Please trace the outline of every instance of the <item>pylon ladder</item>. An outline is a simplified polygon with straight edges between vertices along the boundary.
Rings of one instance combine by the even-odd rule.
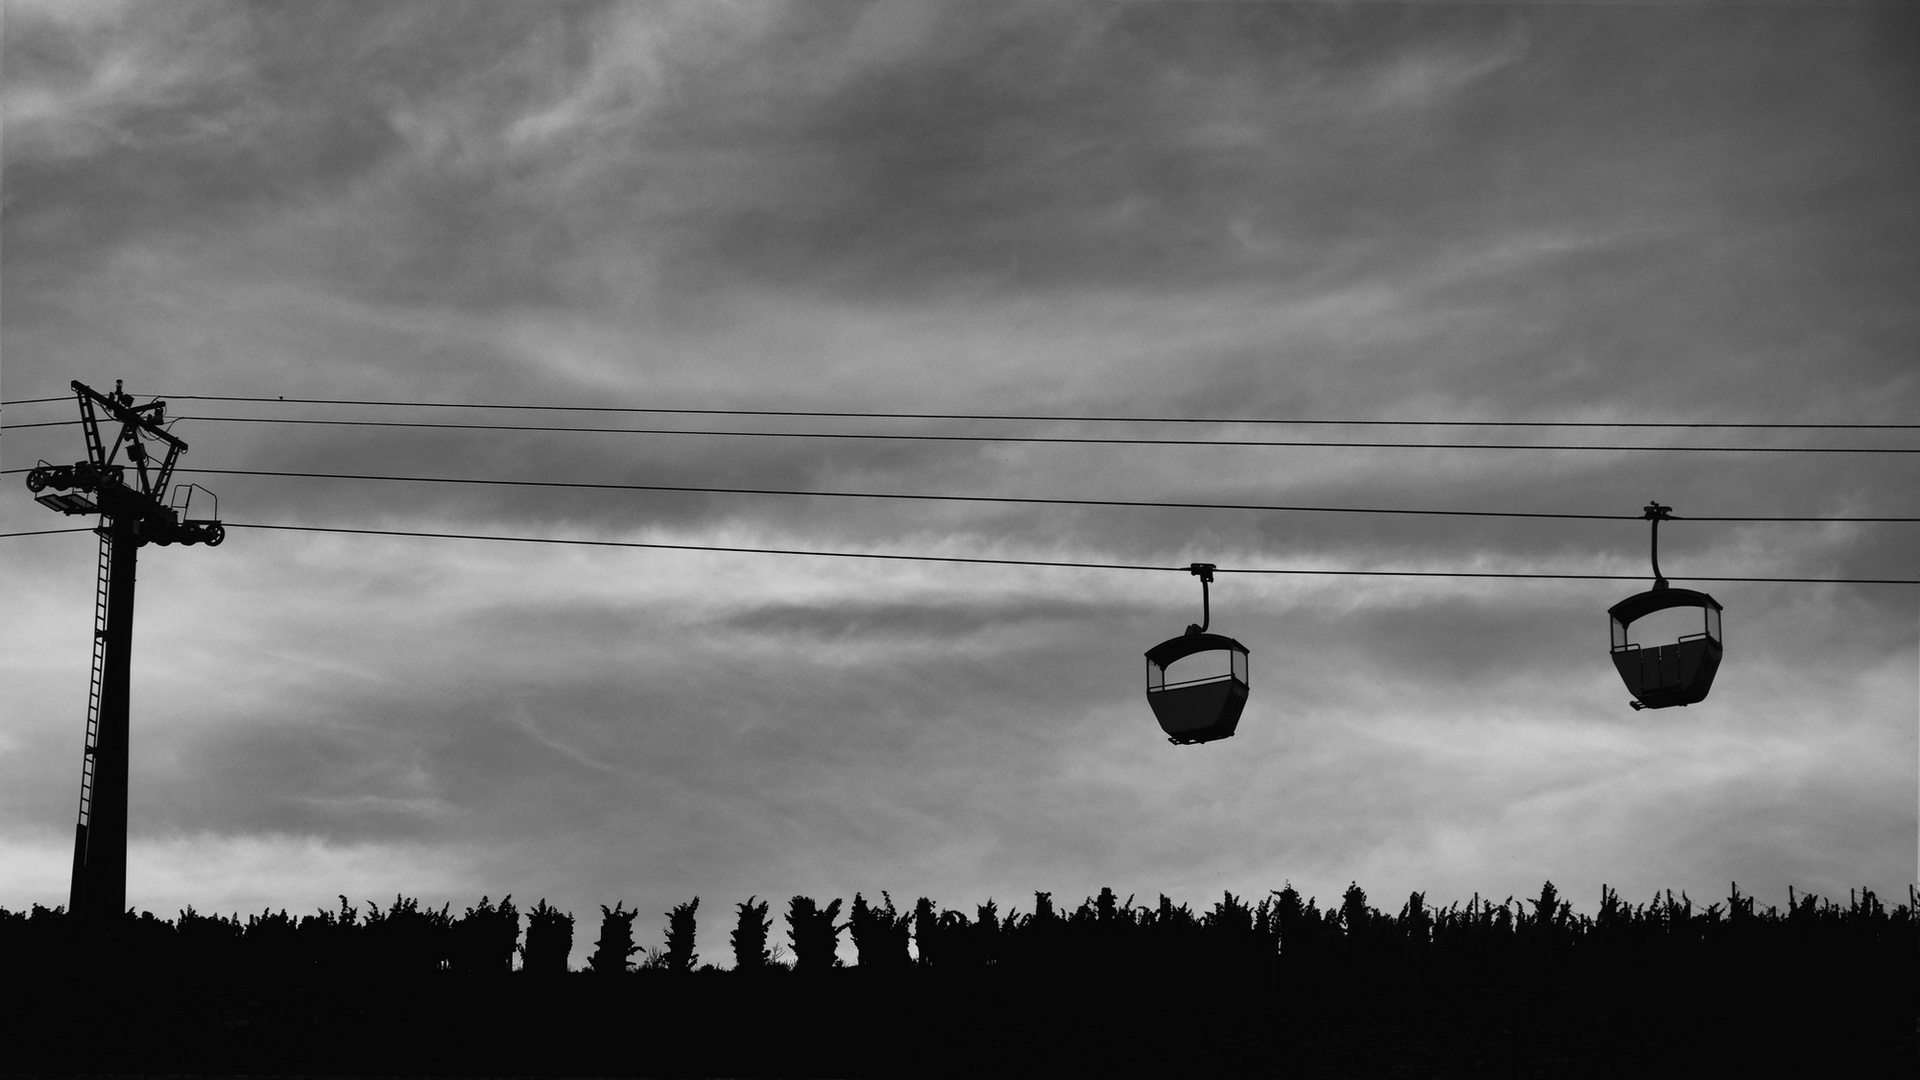
[[[78,824],[83,828],[89,824],[93,792],[96,749],[98,741],[108,627],[108,605],[113,539],[111,532],[104,525],[96,531],[100,534],[92,661],[78,819]]]

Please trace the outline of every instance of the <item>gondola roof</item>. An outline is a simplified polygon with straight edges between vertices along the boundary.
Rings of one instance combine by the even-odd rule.
[[[1190,633],[1161,643],[1145,653],[1146,658],[1157,666],[1164,668],[1179,660],[1196,653],[1214,650],[1232,650],[1244,654],[1249,654],[1247,647],[1231,637],[1209,633]]]
[[[1629,624],[1644,616],[1657,611],[1678,607],[1706,607],[1717,611],[1723,610],[1722,605],[1709,595],[1695,590],[1669,587],[1664,589],[1655,589],[1629,597],[1612,606],[1608,614],[1615,620],[1623,624]]]

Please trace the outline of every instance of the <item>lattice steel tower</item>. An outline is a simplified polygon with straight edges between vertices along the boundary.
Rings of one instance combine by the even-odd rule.
[[[164,430],[165,401],[139,406],[119,387],[105,396],[76,381],[71,384],[77,398],[89,459],[67,466],[39,462],[25,480],[39,503],[66,515],[101,515],[92,669],[69,910],[90,927],[110,931],[126,907],[126,851],[128,830],[129,682],[137,548],[148,543],[218,545],[225,536],[210,494],[194,485],[181,485],[171,502],[164,502],[175,463],[188,445]],[[121,428],[111,444],[102,441],[101,415]],[[165,446],[165,456],[157,461],[147,442]],[[204,507],[190,507],[196,491]],[[130,467],[137,484],[127,483]],[[123,449],[127,464],[116,462]]]

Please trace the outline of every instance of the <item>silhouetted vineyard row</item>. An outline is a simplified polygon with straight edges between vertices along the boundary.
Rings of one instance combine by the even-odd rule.
[[[1525,969],[1621,973],[1698,962],[1858,969],[1909,964],[1920,950],[1920,920],[1912,887],[1906,904],[1889,908],[1868,889],[1850,893],[1846,905],[1811,895],[1791,895],[1787,908],[1759,907],[1735,885],[1729,898],[1703,906],[1669,892],[1635,905],[1605,887],[1596,914],[1577,914],[1549,881],[1536,899],[1491,902],[1478,897],[1440,909],[1413,892],[1395,914],[1372,906],[1357,883],[1325,910],[1289,886],[1255,902],[1228,893],[1201,912],[1162,896],[1150,907],[1105,889],[1066,912],[1037,892],[1030,912],[1001,911],[991,899],[969,916],[922,899],[903,912],[885,892],[877,905],[856,894],[844,923],[840,898],[825,905],[795,895],[785,911],[786,944],[774,941],[770,904],[755,897],[735,906],[729,939],[732,967],[737,972],[813,972],[839,968],[842,933],[849,935],[859,968],[871,971],[1082,973],[1106,970],[1202,969],[1249,978],[1277,972],[1420,970],[1440,977],[1506,976]],[[458,915],[398,896],[390,906],[353,907],[343,895],[339,908],[296,917],[283,910],[242,917],[182,911],[172,921],[129,912],[113,947],[114,966],[154,972],[279,976],[524,972],[527,977],[565,975],[574,939],[574,917],[541,901],[523,914],[508,897],[496,904],[486,898]],[[633,935],[637,911],[601,906],[600,930],[584,970],[595,975],[712,971],[696,950],[698,898],[667,912],[662,945],[643,950]],[[57,967],[76,956],[78,924],[61,909],[35,905],[29,913],[0,910],[0,954],[8,965]]]

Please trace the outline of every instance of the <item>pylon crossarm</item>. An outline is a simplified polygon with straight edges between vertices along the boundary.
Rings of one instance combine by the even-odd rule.
[[[70,467],[43,464],[29,472],[28,485],[42,504],[66,514],[96,513],[127,528],[127,538],[134,543],[218,545],[225,535],[215,519],[187,523],[165,502],[179,456],[188,449],[186,442],[164,430],[166,402],[158,400],[137,406],[117,381],[114,392],[102,394],[79,382],[73,381],[89,458]],[[103,419],[119,423],[120,430],[109,446],[101,436],[100,424]],[[144,441],[150,439],[167,447],[164,456],[149,452]],[[115,461],[123,445],[127,450],[127,465]],[[70,489],[93,496],[57,494]],[[133,484],[128,484],[128,468],[134,470]],[[49,486],[57,493],[41,494]]]
[[[189,449],[186,443],[165,430],[163,426],[166,401],[156,401],[140,406],[133,406],[129,398],[122,400],[126,395],[103,395],[76,380],[71,384],[82,401],[83,417],[92,412],[86,405],[89,401],[103,409],[115,420],[152,438],[165,443],[180,453]]]

